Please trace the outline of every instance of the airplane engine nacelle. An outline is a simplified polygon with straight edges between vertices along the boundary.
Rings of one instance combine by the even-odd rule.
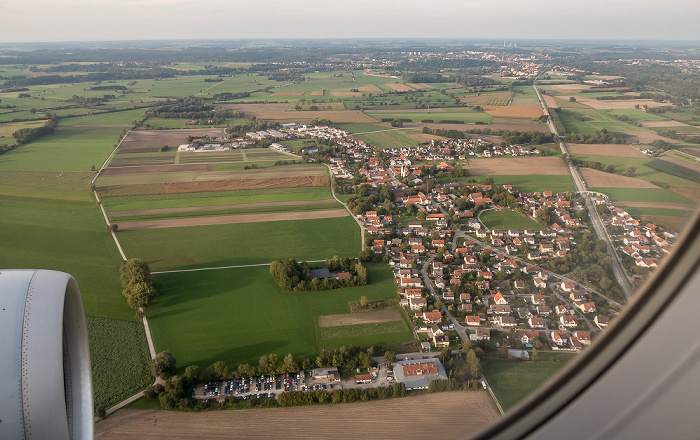
[[[1,270],[0,275],[0,370],[4,378],[0,381],[0,439],[92,439],[94,435],[92,377],[85,317],[78,287],[74,279],[66,273],[46,270]]]

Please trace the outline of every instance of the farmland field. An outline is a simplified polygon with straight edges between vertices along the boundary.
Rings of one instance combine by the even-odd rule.
[[[87,316],[87,326],[92,366],[95,406],[101,406],[107,408],[132,395],[142,390],[153,381],[147,366],[150,358],[143,325],[139,322],[133,322],[102,318],[98,318]]]
[[[443,109],[431,110],[430,112],[417,110],[401,112],[383,112],[376,112],[368,111],[366,114],[378,120],[382,118],[397,119],[409,119],[413,122],[417,123],[426,120],[431,120],[435,123],[444,123],[440,121],[458,121],[462,123],[473,123],[478,122],[490,123],[493,117],[487,113],[470,110],[460,109],[449,109]]]
[[[163,270],[266,263],[279,259],[294,258],[298,260],[314,260],[330,258],[335,255],[344,256],[356,256],[360,250],[360,232],[356,222],[350,216],[345,217],[311,220],[298,220],[219,225],[127,231],[117,233],[127,257],[138,257],[147,260],[153,270]]]
[[[66,191],[60,200],[57,191],[49,191],[41,198],[40,193],[31,188],[26,193],[16,186],[0,195],[0,209],[3,227],[0,231],[0,265],[4,268],[42,268],[63,271],[71,274],[78,282],[86,314],[93,316],[130,320],[134,319],[133,311],[128,308],[122,296],[118,270],[121,259],[111,237],[105,231],[104,219],[87,192]],[[5,195],[11,191],[12,196]]]
[[[322,200],[329,199],[331,195],[330,188],[326,187],[305,187],[258,190],[227,191],[147,195],[127,197],[103,197],[102,202],[107,211],[119,211],[153,209],[160,209],[234,204],[269,203],[287,201]]]
[[[394,440],[432,438],[438,431],[443,438],[459,438],[471,435],[498,418],[498,413],[486,391],[457,391],[367,402],[258,410],[210,411],[200,413],[127,409],[118,412],[95,425],[95,439],[100,440],[132,440],[139,437],[152,438],[165,436],[173,440],[188,439],[201,436],[204,431],[209,439],[228,439],[234,431],[238,438],[257,438],[262,431],[269,438],[300,438],[311,437],[309,427],[313,426],[314,432],[323,433],[323,437],[364,440],[371,438]],[[456,409],[470,417],[456,417],[448,423],[437,425],[425,420],[439,420]],[[416,407],[421,407],[420,417],[416,417],[415,411]]]
[[[319,328],[319,332],[320,342],[322,347],[331,347],[361,345],[367,345],[375,343],[408,341],[413,339],[413,335],[405,321],[397,321],[369,324],[359,324],[342,326]]]
[[[99,167],[110,154],[118,140],[118,136],[124,131],[124,127],[86,126],[71,126],[59,125],[53,134],[47,135],[0,156],[0,170],[49,170],[72,171],[89,171],[92,165]]]
[[[481,212],[479,219],[490,229],[509,229],[526,230],[524,229],[540,230],[541,228],[534,220],[514,211],[510,210],[499,211],[495,210],[489,210]]]
[[[511,362],[505,359],[489,359],[483,364],[484,375],[502,407],[506,411],[511,408],[545,383],[566,365],[566,361],[571,359],[574,355],[560,354],[563,362]]]
[[[636,167],[635,178],[644,180],[648,182],[656,181],[665,183],[674,186],[698,186],[697,183],[686,179],[662,172],[652,168],[646,165],[653,160],[650,158],[619,157],[609,156],[581,155],[577,154],[575,157],[584,161],[595,162],[600,162],[604,167],[608,164],[614,165],[618,171],[623,171],[630,165]],[[605,185],[590,183],[593,186],[607,186]]]
[[[397,298],[397,290],[390,268],[384,264],[368,264],[369,285],[318,292],[287,292],[282,290],[270,276],[268,266],[179,273],[154,274],[154,283],[159,292],[158,301],[148,310],[149,322],[157,351],[168,349],[178,360],[178,368],[181,372],[188,365],[197,364],[204,368],[221,359],[234,368],[240,363],[257,363],[260,356],[276,352],[281,357],[290,352],[296,355],[315,356],[322,347],[317,322],[319,316],[351,312],[348,303],[366,295],[369,300]],[[354,343],[375,343],[377,338],[375,334],[357,335]],[[403,334],[412,340],[412,333],[405,328]]]
[[[516,157],[514,158],[482,158],[470,159],[469,165],[465,166],[472,175],[527,175],[531,174],[554,175],[567,175],[569,172],[562,160],[557,157],[530,157],[528,158]]]
[[[692,205],[694,206],[694,202],[684,197],[669,190],[661,188],[616,188],[592,187],[591,190],[601,192],[609,196],[613,202],[625,202],[674,203]]]

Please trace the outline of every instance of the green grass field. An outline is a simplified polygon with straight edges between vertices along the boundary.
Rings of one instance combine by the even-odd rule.
[[[250,190],[170,194],[148,195],[124,197],[106,197],[100,196],[106,211],[115,211],[168,208],[223,205],[230,204],[265,203],[285,201],[323,200],[332,198],[330,187],[298,187],[263,190]]]
[[[48,170],[71,171],[89,171],[92,165],[99,167],[110,154],[118,140],[118,136],[123,132],[124,127],[86,126],[65,126],[59,125],[53,134],[47,135],[0,156],[0,170]]]
[[[356,135],[357,138],[376,148],[381,149],[391,148],[412,147],[416,146],[421,142],[406,135],[406,133],[416,133],[419,131],[415,130],[407,131],[402,129],[396,130],[398,129],[385,128],[384,131],[375,132]]]
[[[61,120],[61,125],[123,125],[131,128],[133,121],[143,119],[145,111],[144,109],[136,109],[132,110],[105,113],[94,115],[68,118]]]
[[[139,322],[133,322],[101,318],[87,317],[87,328],[91,355],[95,406],[110,407],[124,399],[142,390],[153,382],[152,378],[148,369],[150,358],[143,325]]]
[[[58,199],[56,191],[49,191],[42,200],[32,188],[24,194],[13,187],[11,196],[0,195],[0,209],[3,226],[0,230],[0,268],[31,268],[57,270],[71,274],[78,283],[87,315],[134,321],[134,314],[121,294],[119,271],[121,260],[111,236],[107,233],[105,222],[95,203],[90,201],[89,192],[66,192],[62,199]],[[3,194],[11,191],[4,189]]]
[[[517,190],[523,192],[540,192],[544,191],[561,192],[572,192],[576,190],[570,175],[474,175],[474,176],[463,178],[449,178],[441,179],[441,183],[448,183],[454,181],[466,184],[470,184],[469,180],[476,179],[479,183],[483,183],[486,178],[491,177],[494,179],[494,183],[500,185],[511,185]]]
[[[368,111],[367,114],[379,121],[381,118],[400,119],[410,119],[414,122],[420,122],[423,120],[433,120],[436,124],[443,120],[458,121],[465,123],[473,123],[478,122],[491,123],[493,117],[485,112],[481,112],[465,109],[456,109],[446,108],[445,111],[436,111],[429,113],[424,111],[408,112],[397,112],[393,113],[383,112],[376,112]]]
[[[651,202],[664,203],[695,204],[695,202],[672,191],[662,188],[591,188],[591,190],[601,192],[609,196],[612,202]]]
[[[320,339],[321,348],[343,346],[377,344],[388,342],[399,342],[411,340],[414,338],[408,322],[404,319],[396,321],[371,324],[361,324],[332,327],[319,328],[318,332]],[[397,306],[397,310],[404,316],[404,312]]]
[[[207,217],[230,215],[240,215],[270,213],[297,212],[303,212],[342,209],[343,206],[334,201],[329,203],[315,204],[283,205],[273,205],[254,207],[189,210],[185,211],[168,211],[153,213],[146,213],[115,215],[110,215],[110,221],[115,223],[137,221],[164,219],[169,219]]]
[[[483,366],[484,375],[502,407],[506,411],[514,406],[546,382],[565,366],[567,361],[575,355],[562,355],[562,362],[511,362],[505,359],[488,359]]]
[[[645,165],[651,168],[674,176],[693,181],[693,182],[700,183],[700,172],[696,171],[696,170],[663,160],[655,159]]]
[[[668,209],[664,208],[642,207],[624,207],[622,208],[631,215],[636,218],[643,216],[664,216],[686,218],[690,218],[694,212],[689,210]]]
[[[209,226],[187,227],[127,231],[119,232],[118,236],[128,258],[137,257],[142,258],[149,262],[153,270],[165,270],[268,263],[274,260],[293,258],[300,260],[316,260],[340,256],[356,256],[360,251],[360,229],[350,216],[337,218],[232,224]]]
[[[527,229],[540,230],[541,228],[537,223],[537,222],[521,214],[514,211],[508,210],[503,211],[489,210],[481,213],[480,218],[483,223],[490,229],[512,229],[523,230]]]
[[[656,159],[644,158],[636,158],[611,156],[581,155],[577,154],[573,156],[584,161],[599,162],[604,166],[610,164],[614,165],[619,170],[624,170],[630,165],[636,167],[635,177],[647,181],[663,182],[672,186],[698,186],[698,183],[651,168],[647,164]]]
[[[204,367],[222,359],[233,368],[244,362],[256,364],[260,356],[276,352],[281,357],[291,352],[295,355],[315,356],[322,347],[317,321],[320,315],[350,313],[348,302],[357,301],[362,295],[371,300],[397,297],[397,290],[390,268],[384,264],[369,264],[368,268],[369,284],[365,286],[318,292],[287,292],[282,290],[269,275],[269,266],[154,275],[154,283],[159,292],[158,302],[147,311],[156,351],[170,350],[177,359],[180,372],[188,365],[197,364]],[[355,343],[374,344],[374,334],[355,337]]]

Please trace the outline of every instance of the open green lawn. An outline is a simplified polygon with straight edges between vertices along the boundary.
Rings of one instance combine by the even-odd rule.
[[[695,202],[672,191],[662,188],[602,188],[591,188],[591,190],[601,192],[609,196],[612,202],[649,202],[668,203],[695,204]]]
[[[611,115],[622,116],[626,116],[633,120],[640,121],[662,121],[667,120],[666,118],[649,113],[642,110],[636,109],[617,109],[613,110],[608,110],[605,112]]]
[[[512,362],[505,359],[499,359],[491,358],[486,361],[483,366],[484,375],[502,407],[506,411],[514,406],[556,374],[574,355],[569,355],[560,354],[561,362]]]
[[[541,228],[534,220],[512,210],[498,211],[492,210],[482,212],[479,218],[489,229],[513,229],[522,230],[529,229],[540,230]]]
[[[686,210],[670,209],[664,208],[642,207],[623,207],[623,209],[631,215],[636,218],[643,216],[664,216],[685,218],[689,218],[693,215],[693,211]]]
[[[142,323],[94,317],[87,316],[87,327],[92,367],[95,406],[100,406],[108,408],[146,388],[153,380],[148,368],[150,356]]]
[[[101,197],[104,206],[107,211],[115,211],[202,206],[209,206],[231,204],[264,203],[285,201],[323,200],[332,198],[330,187],[297,187],[295,188],[286,188],[262,190],[249,190],[191,193],[149,195],[125,197]]]
[[[99,167],[107,158],[118,141],[118,136],[124,131],[124,127],[92,126],[65,126],[59,125],[53,134],[47,135],[0,156],[0,170],[46,170],[69,171],[89,171],[92,165]]]
[[[337,218],[250,223],[124,231],[117,234],[128,258],[137,257],[142,258],[149,262],[153,270],[164,270],[268,263],[274,260],[293,258],[300,260],[316,260],[340,256],[356,256],[360,251],[360,229],[350,216]]]
[[[291,352],[295,355],[315,356],[322,347],[317,321],[321,315],[350,313],[348,302],[357,301],[362,295],[371,300],[397,297],[397,290],[390,268],[384,264],[369,264],[368,268],[369,284],[365,286],[318,292],[287,292],[282,290],[269,275],[269,266],[154,275],[154,283],[159,292],[158,301],[148,310],[149,324],[153,335],[156,351],[170,350],[177,359],[180,372],[188,365],[195,364],[205,367],[221,359],[234,368],[242,362],[256,364],[260,356],[276,352],[281,357]],[[355,337],[355,343],[373,344],[377,338],[373,334]],[[407,331],[408,340],[413,339]]]
[[[72,274],[78,283],[87,315],[129,320],[134,320],[134,314],[121,294],[119,275],[120,257],[111,236],[107,233],[104,219],[95,203],[89,199],[89,192],[68,191],[60,199],[55,190],[47,193],[43,200],[33,188],[23,194],[15,188],[8,190],[4,187],[3,195],[0,195],[0,211],[2,215],[2,227],[0,233],[0,268],[31,268],[57,270]],[[12,191],[11,197],[4,195]]]
[[[652,168],[646,165],[656,160],[652,158],[636,158],[611,156],[583,155],[575,154],[574,157],[584,161],[595,162],[600,162],[604,167],[608,164],[614,165],[617,170],[623,171],[630,165],[636,167],[635,177],[651,182],[661,182],[673,186],[699,186],[696,182],[666,173]]]
[[[320,343],[322,348],[357,345],[377,344],[387,342],[399,342],[411,340],[414,338],[408,323],[405,318],[397,321],[368,324],[361,324],[331,327],[319,328]],[[397,305],[396,307],[403,317],[404,313]]]
[[[122,125],[130,127],[133,125],[133,121],[137,120],[139,121],[144,118],[145,109],[135,109],[133,110],[129,110],[105,113],[87,116],[81,116],[72,118],[68,118],[61,120],[61,125]]]
[[[240,215],[270,213],[297,212],[304,212],[343,209],[342,205],[334,201],[326,203],[318,204],[276,205],[271,205],[251,207],[216,208],[208,209],[167,211],[150,213],[143,213],[116,215],[110,215],[110,221],[114,223],[137,221],[167,219],[176,219],[202,217],[209,217],[229,215]]]

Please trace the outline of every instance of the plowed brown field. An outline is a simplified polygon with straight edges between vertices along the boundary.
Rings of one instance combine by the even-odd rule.
[[[590,187],[604,187],[635,188],[659,188],[647,181],[641,179],[623,176],[617,174],[613,174],[582,167],[580,170],[589,188]]]
[[[637,157],[641,158],[646,156],[642,153],[634,148],[625,144],[580,144],[566,143],[571,154],[581,154],[605,156],[630,157]]]
[[[556,157],[533,157],[529,158],[517,157],[512,158],[496,158],[488,159],[482,158],[470,159],[469,163],[466,167],[472,175],[529,175],[533,174],[550,175],[565,175],[569,174],[568,170],[560,158]]]
[[[460,438],[474,434],[482,427],[497,419],[498,415],[487,393],[483,391],[464,391],[460,392],[447,392],[370,402],[285,408],[187,413],[168,411],[123,409],[95,425],[95,439],[100,440],[125,440],[167,438],[172,440],[200,438],[207,439],[249,439],[268,438],[291,439],[401,439]],[[444,418],[449,414],[463,414],[456,417]]]

